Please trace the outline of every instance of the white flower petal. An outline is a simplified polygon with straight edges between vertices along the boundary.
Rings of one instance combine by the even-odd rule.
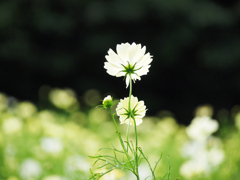
[[[128,74],[126,77],[126,89],[128,87],[130,82],[130,78]]]
[[[105,62],[104,66],[105,70],[106,68],[108,73],[109,74],[113,76],[117,76],[119,73],[120,72],[123,70],[107,62]]]
[[[133,42],[129,50],[129,60],[131,65],[134,65],[134,61],[133,61],[135,56],[137,52],[137,45],[134,43]]]
[[[109,61],[111,63],[116,64],[120,64],[124,63],[115,52],[111,49],[109,49],[108,54],[110,54],[104,57],[108,60],[106,61]]]
[[[135,116],[136,125],[138,125],[142,123],[143,122],[142,118],[136,117]]]
[[[143,56],[141,58],[136,65],[136,69],[138,69],[142,67],[146,66],[152,62],[152,57],[151,59],[152,56],[148,53]]]
[[[138,98],[136,97],[131,96],[131,109],[133,109],[137,106],[138,100]]]
[[[150,65],[145,67],[144,67],[137,71],[136,71],[139,76],[146,75],[149,71],[149,69]]]
[[[137,48],[136,53],[132,61],[133,64],[137,63],[141,60],[145,53],[146,49],[145,45],[142,49],[141,46],[141,44],[140,44],[136,46],[138,47]]]
[[[127,65],[127,61],[129,60],[128,56],[130,45],[131,44],[127,43],[125,44],[117,45],[117,52],[122,61],[125,66]]]
[[[141,80],[140,76],[136,75],[137,74],[132,74],[131,77],[134,82],[136,81],[134,80]]]

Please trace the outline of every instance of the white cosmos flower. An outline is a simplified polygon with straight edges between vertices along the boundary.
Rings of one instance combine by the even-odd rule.
[[[218,122],[215,120],[214,120],[207,116],[203,116],[201,117],[195,117],[192,121],[190,125],[186,128],[186,132],[189,137],[194,140],[203,141],[205,141],[210,135],[218,130],[219,126]]]
[[[62,151],[63,147],[62,141],[60,139],[56,138],[47,137],[43,137],[42,139],[41,137],[41,146],[44,151],[50,153],[58,153]]]
[[[129,97],[127,98],[121,99],[116,109],[117,115],[120,116],[120,120],[121,124],[127,124],[134,125],[134,121],[132,117],[130,117],[129,106]],[[144,101],[138,101],[138,98],[131,95],[131,98],[130,107],[135,119],[136,123],[136,125],[138,125],[142,123],[142,118],[145,116],[146,112],[146,106],[144,105]]]
[[[209,168],[208,164],[204,161],[192,159],[191,159],[187,161],[182,164],[179,171],[181,172],[179,173],[187,179],[191,179],[191,180],[204,174],[207,175],[210,169]]]
[[[126,43],[121,43],[123,44],[118,44],[116,48],[117,50],[117,54],[111,49],[109,49],[108,53],[105,57],[107,61],[107,62],[104,63],[104,67],[107,71],[107,73],[113,76],[119,77],[124,76],[126,79],[126,86],[127,88],[130,82],[130,76],[131,74],[131,79],[135,82],[136,79],[141,80],[140,76],[145,75],[148,73],[150,65],[149,65],[152,61],[152,57],[149,53],[145,54],[146,48],[145,46],[141,48],[141,44],[137,44],[133,43],[132,44]]]
[[[27,180],[38,179],[38,178],[41,174],[42,172],[42,168],[39,162],[33,159],[29,158],[24,160],[20,167],[20,177],[21,175],[22,179]]]
[[[65,171],[66,169],[69,173],[74,174],[74,171],[80,171],[85,172],[87,173],[91,167],[91,165],[89,161],[84,157],[80,155],[76,154],[71,156],[70,156],[66,159],[65,166]]]

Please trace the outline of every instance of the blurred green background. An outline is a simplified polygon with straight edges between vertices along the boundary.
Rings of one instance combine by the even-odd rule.
[[[132,1],[122,0],[105,1],[95,0],[70,0],[66,1],[46,0],[9,0],[0,2],[0,71],[1,91],[22,100],[30,100],[38,103],[38,89],[45,84],[55,87],[69,87],[77,91],[80,96],[90,89],[97,89],[101,93],[112,92],[118,99],[127,95],[122,79],[109,76],[103,66],[107,52],[109,48],[115,49],[117,44],[128,42],[136,42],[146,46],[148,51],[153,55],[153,61],[148,75],[134,85],[134,94],[145,101],[150,115],[156,115],[159,110],[166,109],[172,111],[180,122],[188,124],[193,116],[189,113],[198,105],[204,103],[211,103],[217,111],[222,108],[230,108],[240,102],[240,60],[240,33],[240,1],[180,0],[170,1],[152,0]]]
[[[108,170],[104,168],[98,169],[99,165],[104,165],[108,161],[100,162],[93,166],[95,160],[88,157],[102,154],[114,156],[113,152],[109,150],[97,151],[102,148],[110,148],[114,147],[121,150],[121,146],[119,142],[113,122],[110,116],[110,112],[100,108],[96,108],[99,99],[97,91],[89,90],[83,97],[84,101],[89,105],[89,109],[82,108],[80,102],[76,99],[76,95],[73,90],[54,88],[48,92],[49,101],[43,107],[39,107],[28,101],[19,101],[0,93],[0,180],[87,180],[90,176],[90,167],[93,172],[103,173]],[[156,169],[155,176],[160,180],[168,171],[169,165],[171,168],[170,178],[174,180],[178,179],[187,180],[224,180],[229,179],[234,180],[238,180],[240,175],[240,156],[239,152],[240,144],[240,106],[236,106],[230,111],[222,109],[218,121],[212,119],[213,109],[210,105],[204,105],[196,107],[195,117],[189,126],[180,125],[169,111],[162,111],[156,116],[147,116],[143,118],[143,123],[137,126],[138,134],[138,144],[141,148],[153,167],[162,153],[162,157]],[[133,175],[119,168],[104,176],[99,180],[131,180],[136,179]],[[141,160],[139,171],[141,180],[152,175],[145,160]],[[127,125],[120,125],[116,116],[118,127],[123,139],[126,140]],[[135,142],[135,137],[134,128],[131,127],[129,133],[129,140]],[[121,161],[125,158],[118,154],[118,160]],[[41,87],[42,90],[49,87]],[[169,164],[167,155],[171,163]]]
[[[109,76],[103,66],[109,47],[115,51],[117,44],[128,42],[141,43],[153,57],[149,74],[133,85],[133,95],[145,101],[148,111],[142,125],[138,126],[139,144],[149,158],[150,162],[154,163],[162,152],[163,157],[156,172],[157,177],[161,177],[167,172],[168,166],[167,155],[169,155],[172,168],[171,178],[210,180],[238,180],[240,176],[240,158],[239,154],[240,144],[240,48],[240,1],[236,0],[227,1],[193,0],[127,0],[104,0],[2,0],[0,4],[0,142],[0,180],[72,180],[87,179],[93,162],[88,156],[96,153],[99,148],[111,147],[111,143],[118,147],[118,143],[113,124],[107,111],[95,108],[106,95],[111,94],[116,100],[128,96],[123,79]],[[188,137],[186,130],[194,117],[206,116],[218,120],[219,127],[217,131],[209,134],[205,142],[201,144]],[[125,172],[114,172],[108,179],[134,179]],[[196,157],[204,157],[198,166],[192,161],[193,157],[185,155],[196,151]],[[141,167],[142,177],[148,175],[146,164],[144,162]],[[120,130],[124,135],[127,127],[120,125]],[[193,148],[202,149],[200,153]]]

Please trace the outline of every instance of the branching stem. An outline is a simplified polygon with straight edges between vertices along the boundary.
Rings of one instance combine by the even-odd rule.
[[[137,180],[139,180],[138,164],[138,140],[137,131],[136,122],[135,118],[131,109],[131,103],[132,87],[132,81],[131,74],[129,74],[130,80],[129,96],[129,105],[130,119],[131,121],[131,117],[134,121],[135,135],[136,144],[135,157],[135,164],[136,174]]]
[[[115,120],[113,113],[111,108],[109,108],[110,110],[111,116],[114,122],[115,127],[117,132],[118,137],[121,144],[122,148],[123,149],[125,154],[126,154],[127,158],[130,163],[132,168],[134,169],[131,162],[131,159],[125,147],[120,134]],[[134,173],[137,174],[139,173]]]

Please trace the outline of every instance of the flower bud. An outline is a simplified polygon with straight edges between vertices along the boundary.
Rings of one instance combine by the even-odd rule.
[[[109,95],[108,96],[104,98],[103,102],[103,106],[105,109],[110,108],[112,107],[113,103],[112,97]]]

